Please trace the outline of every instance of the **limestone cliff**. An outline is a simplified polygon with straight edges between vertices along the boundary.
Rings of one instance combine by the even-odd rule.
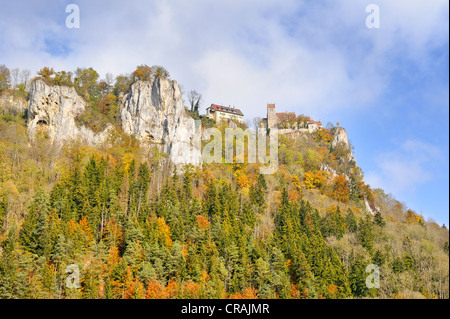
[[[347,156],[349,162],[354,162],[356,166],[356,161],[353,155],[351,148],[346,131],[343,127],[335,127],[333,130],[333,135],[334,135],[333,139],[331,143],[332,148],[335,148],[339,146],[342,146],[348,150],[349,152]]]
[[[27,101],[25,97],[15,97],[13,93],[9,92],[4,92],[0,97],[0,112],[4,112],[15,115],[22,114],[26,111],[27,107]]]
[[[356,167],[357,167],[356,159],[355,159],[351,149],[351,146],[346,132],[344,128],[340,127],[333,128],[334,137],[331,143],[333,149],[334,147],[342,146],[348,150],[349,152],[345,159]],[[375,207],[374,203],[367,200],[365,201],[366,210],[373,215],[379,210]],[[334,174],[337,173],[325,165],[322,165],[323,170],[325,170]],[[357,172],[361,179],[361,181],[365,183],[364,180],[363,175],[360,169],[358,169]],[[347,179],[349,178],[344,174]]]
[[[149,82],[139,81],[133,84],[130,91],[123,98],[121,108],[121,114],[122,128],[125,133],[135,136],[144,145],[159,145],[162,152],[168,153],[172,161],[176,164],[192,164],[196,165],[200,164],[201,158],[201,154],[199,140],[199,134],[196,135],[195,121],[191,117],[187,115],[183,104],[182,95],[178,85],[176,81],[160,77],[152,83]]]
[[[30,138],[34,138],[38,132],[42,132],[47,135],[51,142],[58,143],[71,140],[79,139],[88,144],[95,144],[101,142],[106,137],[106,132],[96,134],[84,126],[78,127],[75,122],[76,115],[82,113],[85,109],[85,103],[82,98],[78,95],[74,87],[60,86],[51,86],[47,85],[41,80],[37,80],[32,83],[29,94],[29,99],[27,113],[27,127]]]

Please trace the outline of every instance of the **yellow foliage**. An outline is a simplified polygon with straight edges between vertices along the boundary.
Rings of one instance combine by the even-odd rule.
[[[325,186],[327,186],[328,180],[331,174],[325,171],[320,171],[314,172],[308,171],[310,172],[305,172],[304,177],[303,183],[306,189],[313,189],[315,188],[320,189],[324,189]]]
[[[413,211],[408,209],[406,219],[407,219],[407,223],[412,224],[424,224],[423,218],[419,215],[418,215]]]
[[[242,188],[246,188],[249,187],[249,181],[247,175],[243,174],[242,174],[238,177],[237,182],[238,186],[242,189]]]
[[[255,288],[251,287],[244,289],[244,292],[239,292],[229,295],[228,299],[258,299],[257,295],[257,291]]]
[[[123,170],[126,172],[128,172],[134,159],[134,157],[132,153],[125,153],[127,154],[123,155],[122,161],[123,165]]]
[[[115,265],[120,261],[119,250],[118,252],[118,247],[111,247],[109,250],[109,254],[107,260],[107,264],[109,268],[110,269],[112,270]]]
[[[171,247],[172,245],[171,233],[170,228],[165,222],[164,218],[162,217],[158,217],[157,220],[158,237],[163,240],[166,246],[167,247]]]
[[[301,189],[301,183],[299,177],[295,175],[292,175],[291,180],[293,184],[299,192]]]
[[[197,215],[196,217],[197,223],[200,229],[207,229],[209,226],[209,222],[207,218],[201,215]]]

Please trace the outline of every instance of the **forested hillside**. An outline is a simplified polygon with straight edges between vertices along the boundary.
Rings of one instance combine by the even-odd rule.
[[[118,126],[112,131],[106,144],[87,146],[77,142],[67,143],[62,148],[50,143],[44,133],[30,140],[26,127],[26,111],[11,107],[9,103],[27,103],[26,82],[14,88],[9,84],[0,85],[0,254],[0,298],[348,298],[449,298],[448,230],[421,216],[380,189],[373,189],[364,182],[361,170],[348,157],[349,150],[330,146],[335,128],[322,129],[302,137],[279,136],[279,168],[274,175],[260,175],[258,164],[206,164],[196,167],[190,165],[174,168],[157,148],[142,147],[136,139],[123,133]],[[120,93],[126,92],[134,78],[151,81],[151,69],[138,67],[130,77],[120,76],[113,81],[99,81],[93,72],[80,69],[74,82],[67,73],[42,71],[39,75],[53,85],[74,85],[89,103],[89,108],[79,121],[98,128],[108,123],[117,124],[117,110]],[[371,264],[379,266],[380,278],[379,288],[366,288],[366,267]],[[66,284],[68,265],[77,265],[80,273],[80,288],[69,288]],[[93,80],[87,84],[79,85],[82,77]],[[162,67],[158,76],[169,76]]]

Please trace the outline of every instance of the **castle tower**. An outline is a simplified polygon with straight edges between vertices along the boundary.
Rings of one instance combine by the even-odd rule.
[[[267,128],[271,128],[276,127],[277,123],[277,118],[275,108],[275,104],[267,104]]]

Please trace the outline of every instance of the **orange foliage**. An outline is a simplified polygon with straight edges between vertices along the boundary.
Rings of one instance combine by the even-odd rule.
[[[195,299],[199,299],[200,297],[200,285],[197,284],[191,281],[189,281],[185,284],[184,284],[182,289],[184,298]]]
[[[288,197],[290,202],[294,202],[298,201],[298,200],[300,197],[300,195],[298,191],[294,189],[293,189],[289,191]]]
[[[251,287],[244,289],[244,292],[239,292],[229,295],[228,299],[258,299],[257,295],[257,291],[255,288]]]
[[[201,279],[202,283],[205,283],[209,281],[210,279],[210,277],[206,270],[202,270],[202,274]]]
[[[200,299],[200,285],[191,281],[186,282],[179,286],[175,280],[171,279],[165,287],[156,280],[150,280],[148,283],[148,287],[146,291],[146,299],[172,299],[180,297],[179,294],[180,292],[183,298],[194,299]]]
[[[423,218],[419,215],[417,215],[414,211],[410,210],[408,210],[406,215],[407,221],[410,224],[417,224],[415,223],[421,224],[423,225],[424,223]]]
[[[186,257],[188,254],[189,249],[189,245],[188,244],[184,244],[182,250],[181,250],[183,257]]]
[[[288,259],[286,262],[287,269],[288,267],[289,269],[292,263],[291,259]]]
[[[249,181],[247,175],[243,174],[242,174],[238,177],[237,182],[238,186],[242,189],[242,188],[246,188],[249,187]]]
[[[318,189],[324,189],[325,186],[327,186],[327,182],[330,175],[328,172],[322,171],[313,172],[309,171],[310,172],[305,172],[303,182],[305,187],[309,189],[317,188]]]
[[[290,290],[290,294],[291,298],[296,299],[300,299],[301,295],[299,289],[298,291],[298,286],[295,284],[291,284]]]
[[[350,199],[350,190],[348,185],[348,181],[346,179],[344,175],[337,175],[333,180],[333,189],[331,195],[333,198],[337,200],[345,203],[349,201]]]
[[[322,146],[323,147],[318,148],[317,151],[320,155],[324,156],[324,155],[328,154],[328,149]]]
[[[87,221],[87,216],[83,216],[83,217],[79,222],[79,228],[84,235],[86,236],[86,240],[89,241],[93,239],[93,236],[92,231]]]
[[[167,299],[164,286],[162,285],[157,281],[150,280],[148,284],[148,287],[146,293],[146,298],[149,299]]]
[[[178,294],[178,286],[177,282],[173,279],[171,279],[168,283],[165,289],[166,294],[168,299],[172,299],[176,297]]]
[[[197,223],[200,229],[207,229],[209,227],[209,223],[208,218],[207,218],[202,215],[197,215],[196,218]]]
[[[127,290],[124,293],[124,299],[144,299],[145,295],[144,294],[144,288],[141,282],[136,278],[135,278],[133,282],[129,285]]]
[[[118,247],[111,247],[109,250],[109,254],[107,260],[107,264],[110,269],[112,269],[120,260],[119,252],[118,251]]]
[[[338,288],[336,284],[330,284],[328,288],[328,293],[329,291],[330,296],[334,296],[338,291]]]

